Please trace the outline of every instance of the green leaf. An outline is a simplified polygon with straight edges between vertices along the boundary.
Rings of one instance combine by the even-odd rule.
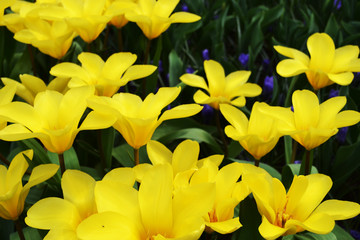
[[[289,136],[284,136],[285,153],[285,157],[286,161],[287,164],[291,163],[292,151],[292,138]]]
[[[32,228],[28,227],[24,228],[23,229],[24,236],[26,240],[42,240],[42,238],[37,229]],[[20,238],[17,232],[15,232],[10,235],[10,240],[20,240]]]
[[[282,238],[282,240],[338,240],[337,237],[332,233],[326,234],[325,235],[313,233],[311,232],[302,232],[304,233],[299,233],[294,235],[290,235]],[[344,240],[342,239],[338,239],[340,240]]]
[[[112,165],[112,150],[114,145],[115,133],[115,129],[111,127],[112,128],[102,129],[101,132],[101,141],[105,163],[105,167],[108,169],[110,169]]]
[[[354,240],[354,238],[347,232],[341,227],[340,226],[336,224],[332,232],[336,237],[339,240]]]
[[[325,32],[331,36],[334,40],[338,36],[339,30],[339,24],[338,24],[334,15],[335,14],[331,14],[330,18],[329,19],[325,28]]]
[[[0,218],[0,239],[5,240],[9,240],[9,237],[12,232],[13,232],[12,230],[14,229],[14,225],[13,221],[7,220],[3,220],[5,219]]]
[[[75,169],[80,170],[80,166],[78,158],[76,153],[73,147],[71,147],[71,148],[63,153],[65,165],[66,170],[67,169]],[[58,154],[48,151],[47,154],[49,157],[52,163],[59,164],[59,161]]]
[[[126,143],[123,144],[114,148],[112,154],[115,159],[124,167],[133,167],[134,165],[134,150],[131,146]],[[139,149],[139,157],[140,163],[148,163],[150,162],[147,155],[146,150],[146,146],[144,146]]]
[[[177,54],[175,50],[172,50],[169,55],[169,83],[170,87],[176,86],[180,81],[179,80],[180,77],[183,73],[183,63],[181,59]]]

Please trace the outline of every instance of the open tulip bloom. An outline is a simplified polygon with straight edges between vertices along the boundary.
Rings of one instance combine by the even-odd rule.
[[[282,55],[290,58],[281,61],[277,66],[277,73],[283,77],[290,77],[305,73],[309,82],[315,90],[325,87],[334,83],[341,85],[349,85],[352,81],[354,77],[353,72],[360,72],[359,46],[349,45],[335,49],[334,43],[330,36],[325,33],[315,33],[308,38],[307,45],[310,57],[303,53],[295,49],[281,46],[274,46],[275,50]]]
[[[243,176],[243,180],[247,183],[256,201],[259,212],[262,217],[262,222],[259,228],[259,232],[265,239],[270,240],[286,235],[294,234],[305,230],[319,234],[326,234],[332,231],[335,225],[335,220],[342,220],[351,218],[357,216],[360,212],[360,204],[353,202],[336,200],[332,199],[321,202],[332,186],[332,180],[328,176],[321,174],[313,174],[305,176],[294,176],[292,184],[287,192],[281,182],[277,179],[265,174],[251,174]]]
[[[172,14],[173,11],[178,4],[180,0],[137,0],[137,6],[130,11],[125,14],[125,16],[130,22],[135,22],[143,32],[146,37],[150,40],[158,37],[165,31],[169,28],[172,23],[189,23],[198,21],[200,18],[199,16],[191,13],[185,12],[179,12]]]
[[[78,58],[82,65],[83,66],[68,62],[61,63],[56,65],[50,70],[50,74],[62,78],[70,78],[68,86],[70,88],[92,85],[96,87],[96,95],[111,97],[118,91],[120,87],[125,85],[130,81],[146,77],[153,73],[156,69],[156,67],[151,65],[133,65],[138,57],[134,54],[125,52],[116,53],[112,55],[104,62],[101,57],[95,54],[87,52],[84,52],[78,55]]]
[[[281,121],[278,128],[280,132],[285,135],[289,135],[308,150],[316,148],[338,132],[338,128],[354,125],[360,121],[360,113],[352,110],[340,111],[346,105],[346,97],[341,96],[331,98],[320,104],[316,95],[312,92],[308,90],[298,90],[293,93],[292,100],[294,111],[289,108],[267,106],[266,108],[262,108],[262,111],[266,114]]]
[[[151,138],[156,128],[165,120],[181,118],[192,116],[201,111],[202,107],[196,104],[184,104],[165,111],[161,114],[162,109],[174,101],[181,91],[180,87],[164,87],[159,89],[156,94],[151,93],[142,101],[140,97],[136,95],[128,93],[121,93],[115,94],[112,98],[108,97],[101,97],[95,96],[88,99],[88,104],[90,108],[102,115],[108,115],[117,119],[113,126],[116,130],[120,132],[129,145],[138,150],[141,146],[146,145]]]
[[[240,107],[244,106],[246,102],[245,97],[254,97],[261,94],[261,87],[256,84],[250,83],[246,83],[251,73],[250,71],[235,71],[226,76],[223,68],[220,63],[213,60],[204,60],[204,67],[208,83],[207,84],[203,77],[192,74],[185,74],[180,77],[181,81],[190,86],[201,88],[208,92],[208,96],[202,90],[198,90],[194,95],[194,101],[199,104],[208,104],[215,109],[219,110],[219,104],[225,103]]]
[[[94,94],[94,88],[89,86],[72,89],[63,95],[59,92],[48,90],[39,93],[36,97],[33,106],[23,102],[12,102],[6,105],[0,106],[0,116],[8,121],[14,123],[9,125],[0,131],[0,139],[7,141],[17,141],[32,138],[37,138],[42,142],[46,149],[52,152],[60,154],[69,149],[70,149],[77,134],[80,130],[100,129],[110,127],[113,123],[115,119],[110,116],[105,116],[92,112],[85,118],[80,127],[78,127],[79,122],[87,106],[86,99],[90,96]]]
[[[28,181],[24,186],[22,179],[29,165],[25,157],[31,160],[33,156],[33,150],[27,150],[17,154],[13,159],[8,169],[4,166],[0,164],[0,217],[9,220],[17,220],[24,208],[25,200],[29,192],[30,188],[47,180],[57,173],[59,166],[55,164],[43,164],[33,168]]]

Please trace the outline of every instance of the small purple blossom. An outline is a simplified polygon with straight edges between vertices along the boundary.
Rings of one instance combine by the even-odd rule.
[[[205,123],[210,123],[212,118],[213,118],[214,110],[210,105],[205,104],[204,106],[203,104],[203,108],[201,112],[202,117]]]
[[[331,98],[339,96],[339,90],[337,90],[331,89],[329,93],[329,98]]]
[[[164,71],[163,66],[162,60],[159,60],[158,65],[158,72],[161,73]]]
[[[301,164],[302,161],[300,160],[296,160],[295,159],[294,164]]]
[[[210,54],[208,49],[204,49],[202,52],[203,61],[204,60],[210,60]]]
[[[241,64],[241,65],[246,66],[247,66],[249,59],[249,54],[241,53],[238,58],[238,59]]]
[[[272,94],[274,86],[274,81],[273,76],[266,76],[264,80],[263,90],[263,94],[268,97],[270,97]]]
[[[346,142],[346,138],[348,130],[348,127],[342,127],[344,128],[340,128],[337,134],[337,139],[340,144],[344,144]]]
[[[356,230],[350,230],[350,233],[355,240],[360,240],[360,232]]]
[[[334,7],[338,10],[341,8],[342,4],[341,0],[334,0]]]
[[[294,107],[292,105],[290,108],[293,113],[294,111]]]
[[[190,74],[195,72],[195,70],[190,66],[189,65],[186,69],[186,73],[189,73]]]
[[[184,2],[181,6],[182,11],[185,12],[189,12],[189,8],[188,7]]]

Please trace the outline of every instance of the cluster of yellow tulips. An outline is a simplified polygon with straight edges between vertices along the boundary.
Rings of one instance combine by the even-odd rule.
[[[234,232],[242,226],[238,217],[234,217],[234,208],[251,193],[263,220],[258,231],[267,240],[307,230],[319,234],[327,234],[333,230],[336,221],[351,218],[360,214],[359,203],[331,199],[323,201],[332,186],[331,178],[322,174],[312,174],[308,164],[304,175],[295,176],[289,189],[259,166],[260,159],[274,148],[280,137],[288,135],[309,151],[317,147],[337,133],[339,128],[356,124],[360,121],[360,113],[352,110],[340,111],[346,105],[346,97],[334,97],[320,104],[316,91],[331,84],[349,85],[354,77],[352,72],[360,72],[359,47],[347,46],[336,49],[332,40],[327,34],[317,33],[309,37],[307,44],[310,57],[297,50],[275,45],[276,51],[289,58],[280,62],[276,68],[280,76],[287,77],[305,73],[315,92],[297,89],[292,96],[293,109],[255,102],[249,119],[238,107],[245,107],[245,97],[260,96],[262,89],[256,84],[248,82],[251,71],[237,71],[226,75],[222,66],[214,60],[205,60],[204,65],[207,80],[195,74],[184,74],[179,78],[183,83],[206,91],[198,90],[194,96],[195,103],[177,105],[167,110],[163,110],[181,94],[181,87],[162,87],[142,98],[135,94],[118,91],[131,81],[148,77],[157,69],[154,65],[136,63],[137,55],[127,52],[114,53],[105,61],[97,54],[84,52],[77,56],[81,65],[62,61],[51,68],[50,74],[55,77],[48,85],[40,78],[27,74],[20,75],[21,82],[3,77],[4,86],[0,91],[0,140],[17,141],[32,138],[38,139],[48,151],[59,155],[63,197],[50,197],[39,200],[26,213],[25,223],[32,228],[49,230],[44,239],[97,240],[199,239],[203,232],[226,234]],[[88,43],[96,39],[109,23],[121,28],[129,21],[135,22],[149,40],[156,38],[173,23],[185,23],[200,20],[199,16],[185,12],[172,13],[180,0],[38,0],[34,3],[25,1],[3,0],[0,4],[0,23],[13,32],[15,40],[32,45],[53,58],[61,59],[68,51],[74,37],[79,36]],[[237,141],[257,160],[255,166],[249,163],[234,163],[222,165],[224,155],[213,155],[199,160],[200,144],[191,140],[182,141],[173,152],[161,143],[151,139],[157,127],[166,120],[190,117],[203,110],[200,104],[207,104],[223,115],[230,124],[224,131],[228,137]],[[85,172],[67,169],[62,154],[71,148],[79,131],[110,128],[115,128],[134,150],[134,168],[114,168],[98,181]],[[0,164],[0,218],[17,221],[24,208],[24,203],[30,188],[54,176],[59,168],[58,164],[45,164],[34,167],[25,186],[22,179],[34,154],[31,149],[15,155],[8,168]],[[139,148],[145,145],[151,164],[139,162]],[[2,10],[10,6],[13,13],[3,15]],[[25,101],[12,101],[15,94]]]

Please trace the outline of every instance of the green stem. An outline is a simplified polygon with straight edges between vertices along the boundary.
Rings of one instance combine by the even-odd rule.
[[[63,173],[64,173],[66,169],[65,164],[64,157],[63,153],[59,153],[61,154],[58,154],[60,169],[61,169],[61,175],[63,175]]]
[[[37,71],[35,61],[33,50],[31,45],[29,44],[27,44],[27,49],[29,54],[32,67],[34,77],[35,76],[37,76]]]
[[[134,158],[135,166],[139,165],[139,149],[135,149],[134,147]]]
[[[293,91],[294,91],[295,85],[298,80],[298,76],[295,76],[291,81],[287,94],[285,102],[285,107],[290,107],[291,105],[291,99]]]
[[[292,151],[291,162],[289,163],[294,163],[295,162],[296,154],[297,149],[298,145],[297,141],[293,141],[293,146]]]
[[[25,240],[25,238],[22,228],[20,221],[18,219],[14,221],[16,229],[18,233],[20,240]]]
[[[313,155],[311,151],[312,150],[306,150],[305,166],[305,170],[304,175],[308,175],[312,172],[311,171],[313,160]]]
[[[144,55],[143,64],[147,64],[148,62],[148,60],[150,53],[151,39],[148,39]],[[147,80],[145,77],[142,82],[142,87],[141,85],[142,90],[142,94],[143,100],[146,96],[146,90]]]
[[[123,41],[121,28],[119,28],[117,32],[118,43],[119,51],[120,52],[124,51],[123,50]]]
[[[106,28],[104,40],[103,45],[103,52],[106,53],[107,48],[107,44],[109,36],[110,30],[110,26],[109,24]]]
[[[221,111],[217,110],[215,112],[215,118],[217,129],[223,144],[224,153],[224,157],[225,159],[228,155],[228,150],[227,143],[224,132],[221,126],[220,117],[220,112]]]
[[[257,167],[259,167],[260,163],[260,159],[258,160],[259,159],[255,159],[255,161],[254,165]]]
[[[106,164],[102,142],[102,131],[100,128],[97,132],[97,139],[98,145],[100,156],[102,170],[103,174],[105,174]]]

